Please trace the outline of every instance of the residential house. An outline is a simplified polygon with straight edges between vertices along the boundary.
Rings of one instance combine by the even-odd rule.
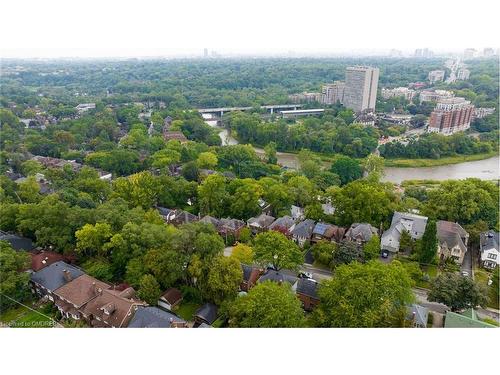
[[[264,213],[263,213],[257,217],[250,218],[247,222],[247,224],[251,230],[253,234],[257,234],[268,230],[269,226],[274,222],[275,218]]]
[[[274,221],[269,227],[270,230],[272,230],[280,232],[289,237],[291,237],[291,232],[295,226],[295,222],[292,217],[291,217],[287,215],[279,218]]]
[[[259,198],[258,201],[259,208],[260,208],[262,213],[269,214],[271,213],[271,209],[272,209],[271,205],[265,201],[261,198]]]
[[[312,234],[311,242],[315,243],[322,240],[331,241],[338,243],[342,240],[344,235],[345,229],[338,226],[320,222],[318,222],[314,227]]]
[[[82,274],[82,275],[72,280],[54,291],[54,303],[64,317],[79,320],[81,317],[80,309],[87,303],[98,296],[103,289],[109,289],[110,285],[100,281],[86,274]]]
[[[291,286],[293,291],[296,291],[297,285],[299,278],[276,270],[268,269],[257,281],[257,283],[260,283],[268,281],[275,282],[281,284],[286,281]]]
[[[291,217],[296,221],[300,221],[305,219],[305,212],[304,208],[293,205],[291,207]]]
[[[318,290],[318,284],[315,280],[303,278],[298,280],[296,290],[297,297],[301,300],[304,310],[310,311],[314,309],[319,303],[319,297],[317,292]]]
[[[389,229],[383,233],[381,240],[381,247],[382,251],[396,253],[399,251],[400,243],[400,238],[403,231],[407,232],[413,240],[421,239],[424,234],[428,218],[426,217],[411,213],[395,212]]]
[[[175,209],[171,209],[163,207],[156,207],[156,208],[160,215],[164,220],[165,222],[170,223],[173,218],[175,214]]]
[[[496,328],[495,326],[481,321],[477,316],[475,309],[469,309],[461,313],[458,313],[450,311],[446,311],[445,319],[444,328]]]
[[[176,288],[173,288],[173,287],[168,289],[163,293],[158,302],[158,306],[162,307],[168,310],[172,310],[175,306],[179,305],[183,298],[182,295],[181,291]]]
[[[345,239],[352,242],[355,242],[361,245],[367,242],[371,239],[373,235],[377,235],[378,233],[377,229],[370,224],[366,223],[353,223],[350,227],[345,234]]]
[[[139,307],[148,305],[145,302],[135,299],[135,290],[130,287],[122,291],[109,289],[102,289],[99,295],[87,303],[81,310],[82,317],[93,327],[106,328],[119,328],[126,327]]]
[[[220,224],[218,230],[219,234],[224,237],[231,236],[236,240],[239,240],[240,236],[240,233],[243,228],[245,228],[245,222],[242,221],[237,219],[232,219],[228,218],[226,219],[220,219]]]
[[[438,254],[441,260],[452,258],[457,264],[462,264],[465,254],[467,251],[467,245],[469,234],[457,223],[439,220],[436,224],[436,232],[438,240]]]
[[[296,225],[292,231],[292,236],[294,241],[299,244],[302,248],[303,246],[310,241],[314,227],[315,227],[315,220],[307,219],[301,222]]]
[[[209,224],[213,225],[216,230],[219,228],[220,224],[220,220],[211,216],[207,215],[200,219],[201,224],[202,223]]]
[[[41,269],[38,271],[31,274],[30,283],[32,292],[41,297],[47,296],[49,300],[54,301],[54,291],[85,273],[81,270],[62,261],[58,261]]]
[[[329,202],[321,204],[322,210],[325,215],[334,215],[335,211],[335,207]]]
[[[14,234],[9,233],[1,231],[0,232],[0,240],[5,241],[6,241],[11,245],[14,250],[19,251],[31,251],[35,249],[35,245],[33,243],[31,239]]]
[[[65,257],[61,254],[55,252],[49,251],[42,251],[38,253],[31,253],[31,270],[35,272],[40,270],[43,268],[59,261],[64,261]]]
[[[175,210],[175,211],[172,218],[171,219],[170,223],[174,225],[180,225],[199,221],[199,217],[186,211],[182,210],[178,209],[180,210]]]
[[[128,324],[128,328],[187,328],[187,322],[170,312],[161,309],[157,307],[147,306],[139,306]]]
[[[427,328],[428,316],[429,312],[427,308],[417,304],[413,304],[408,306],[407,313],[407,320],[410,321],[415,328]]]
[[[208,325],[212,325],[217,318],[218,310],[217,306],[211,303],[206,303],[197,310],[194,315],[194,327],[197,327],[204,323]]]
[[[499,244],[499,233],[491,230],[490,231],[484,232],[480,234],[480,260],[481,264],[484,268],[491,269],[495,269],[498,265],[500,261]]]
[[[248,265],[242,263],[241,265],[243,273],[243,279],[240,285],[240,290],[246,292],[248,292],[252,287],[256,285],[257,281],[261,275],[262,274],[262,270],[256,267]]]

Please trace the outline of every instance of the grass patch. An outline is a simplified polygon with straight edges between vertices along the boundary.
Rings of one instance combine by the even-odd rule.
[[[493,152],[470,155],[461,155],[445,157],[437,159],[385,159],[385,166],[388,167],[408,168],[427,167],[432,167],[445,165],[456,164],[464,162],[474,161],[486,159],[496,156],[498,153],[494,151]]]
[[[48,317],[36,311],[29,311],[14,322],[13,326],[17,327],[30,328],[51,328],[53,325],[53,321]]]
[[[487,290],[488,303],[488,307],[490,307],[498,310],[500,306],[497,292],[493,288],[492,286],[488,286],[488,281],[491,277],[491,273],[482,268],[474,267],[474,279],[476,282]]]
[[[16,320],[18,318],[22,315],[29,311],[26,307],[23,306],[20,306],[7,310],[0,315],[0,321],[5,323],[9,323]]]
[[[174,312],[183,319],[187,321],[189,321],[193,320],[193,316],[196,311],[201,305],[196,303],[189,302],[185,302],[178,306],[178,307]]]
[[[212,325],[215,328],[222,328],[224,325],[224,320],[220,317],[217,319],[216,319]]]

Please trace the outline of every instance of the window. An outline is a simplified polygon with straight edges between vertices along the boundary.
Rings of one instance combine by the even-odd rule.
[[[495,254],[489,253],[487,257],[489,259],[497,260],[495,259],[497,259],[497,255]]]

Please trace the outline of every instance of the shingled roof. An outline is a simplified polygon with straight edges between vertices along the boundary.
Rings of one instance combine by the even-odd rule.
[[[150,306],[146,307],[141,306],[137,308],[137,309],[133,317],[128,325],[128,328],[167,328],[186,327],[186,322],[174,314],[170,312],[165,311],[159,308]]]
[[[72,280],[85,273],[81,270],[62,261],[58,261],[36,272],[31,275],[31,280],[36,283],[42,286],[46,289],[50,291],[54,291]]]
[[[111,286],[88,275],[83,274],[59,288],[53,293],[62,299],[70,303],[78,308],[99,295],[101,290],[107,289]]]
[[[298,280],[296,292],[297,294],[301,294],[317,299],[319,298],[317,292],[318,287],[318,283],[313,280],[303,278]]]
[[[467,251],[467,248],[463,241],[469,237],[468,233],[457,223],[446,221],[439,220],[436,224],[437,228],[437,236],[440,244],[446,244],[449,249],[453,248],[457,245],[463,252]]]

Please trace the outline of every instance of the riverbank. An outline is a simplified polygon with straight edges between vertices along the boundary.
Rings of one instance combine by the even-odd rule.
[[[448,165],[481,160],[488,159],[498,155],[498,152],[491,152],[489,153],[485,153],[470,155],[460,155],[448,157],[437,159],[385,159],[385,167],[404,168],[411,168],[432,167]]]

